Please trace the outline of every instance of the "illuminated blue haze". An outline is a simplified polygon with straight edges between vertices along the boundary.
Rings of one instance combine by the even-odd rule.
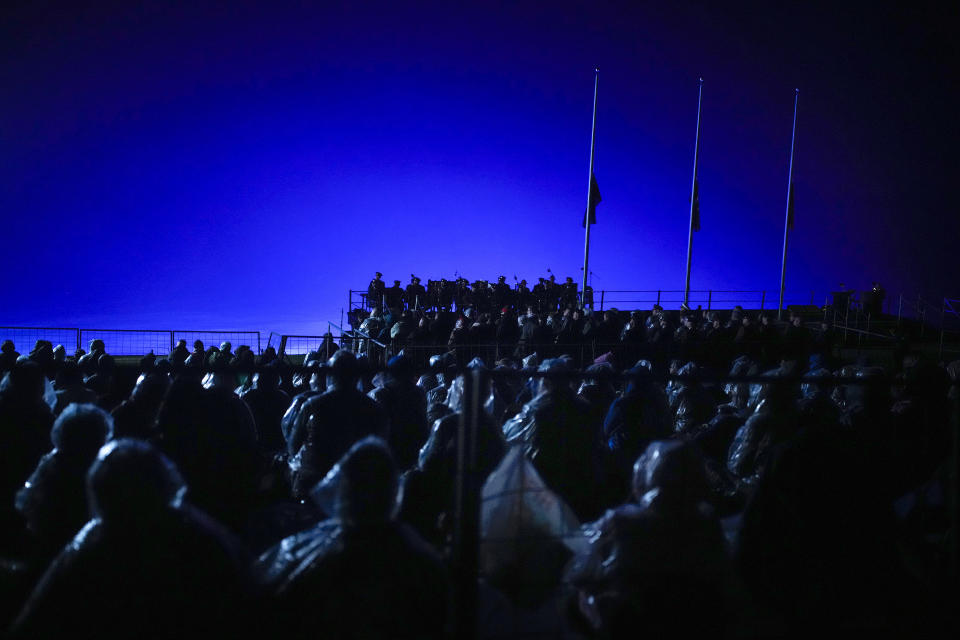
[[[162,3],[82,10],[25,2],[7,9],[0,36],[0,214],[3,224],[1,324],[135,328],[243,328],[311,333],[339,319],[349,288],[364,288],[376,269],[388,280],[464,276],[472,280],[537,276],[581,277],[593,65],[600,67],[596,173],[603,199],[592,234],[591,263],[595,289],[682,289],[695,125],[697,76],[704,76],[701,172],[702,231],[694,235],[693,289],[778,289],[793,90],[800,87],[796,173],[797,224],[791,237],[787,290],[823,294],[843,282],[856,289],[880,279],[891,293],[956,294],[959,224],[955,206],[956,140],[945,23],[908,8],[897,14],[788,8],[618,7],[607,3],[358,4],[221,3],[171,10]]]

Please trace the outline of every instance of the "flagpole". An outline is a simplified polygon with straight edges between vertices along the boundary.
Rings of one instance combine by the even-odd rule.
[[[689,308],[690,277],[692,253],[692,245],[694,229],[694,220],[695,210],[698,206],[697,180],[698,172],[699,146],[700,121],[701,117],[702,87],[703,80],[701,76],[699,80],[699,86],[697,120],[696,136],[695,141],[695,155],[691,193],[691,200],[690,215],[688,237],[688,247],[685,276],[684,303],[684,307]]]
[[[786,264],[789,232],[791,224],[791,202],[793,186],[793,182],[792,178],[794,155],[797,111],[799,88],[795,89],[795,100],[791,142],[790,158],[788,176],[788,187],[786,208],[782,260],[779,303],[778,310],[778,320],[782,319],[783,304],[784,298]]]
[[[588,282],[588,264],[591,222],[590,219],[590,207],[592,195],[592,190],[594,166],[595,134],[597,100],[599,73],[599,69],[595,67],[595,88],[594,92],[592,121],[590,154],[588,178],[588,186],[587,209],[585,216],[585,245],[584,254],[583,277],[581,292],[585,292]]]

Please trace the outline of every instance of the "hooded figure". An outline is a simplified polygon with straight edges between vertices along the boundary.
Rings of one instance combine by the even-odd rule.
[[[369,435],[375,435],[386,439],[389,435],[389,424],[387,414],[380,405],[357,389],[360,371],[357,359],[352,352],[341,349],[328,361],[327,390],[323,393],[308,399],[301,407],[288,438],[288,451],[295,495],[304,498],[312,487],[322,478],[341,455],[356,441]]]
[[[182,339],[178,340],[174,348],[170,353],[169,360],[175,366],[180,366],[184,364],[189,354],[186,344],[186,340]]]
[[[731,473],[741,478],[745,478],[762,472],[776,445],[786,441],[796,433],[799,423],[795,394],[795,384],[784,376],[778,376],[775,380],[762,386],[756,410],[737,432],[728,452],[727,467]]]
[[[257,487],[257,474],[259,470],[256,429],[253,417],[245,403],[228,388],[203,389],[198,380],[182,377],[173,382],[158,413],[157,425],[162,449],[176,464],[189,484],[193,503],[236,531],[244,528],[255,506],[253,500]]]
[[[397,355],[388,362],[385,379],[382,385],[367,394],[386,410],[390,424],[389,445],[399,468],[404,471],[414,466],[417,462],[418,453],[430,433],[427,421],[427,404],[425,392],[413,382],[414,371],[413,364],[406,355]]]
[[[635,463],[633,473],[633,501],[607,512],[600,520],[584,527],[594,532],[593,554],[573,564],[569,577],[593,598],[581,597],[581,602],[586,601],[601,637],[626,637],[639,628],[648,629],[652,637],[666,637],[678,634],[694,637],[723,631],[726,608],[725,596],[729,575],[729,565],[719,521],[706,500],[708,494],[702,459],[694,445],[677,440],[652,442]]]
[[[23,360],[16,363],[0,382],[0,441],[3,445],[0,449],[0,542],[8,544],[15,539],[18,531],[22,530],[22,522],[14,507],[14,496],[37,465],[44,453],[50,450],[50,432],[54,419],[52,412],[43,399],[44,377],[39,365],[29,360]]]
[[[434,422],[429,438],[420,451],[417,467],[404,474],[404,492],[400,518],[414,527],[425,539],[439,547],[445,544],[448,532],[442,529],[440,522],[449,526],[455,508],[454,491],[458,459],[458,438],[461,416],[470,416],[473,412],[473,393],[465,393],[467,377],[462,374],[454,378],[446,397],[447,414]],[[501,431],[486,410],[477,410],[478,421],[474,451],[477,481],[482,482],[501,460],[505,449]],[[476,367],[476,361],[470,365]]]
[[[84,376],[87,377],[94,375],[97,371],[99,358],[106,353],[104,341],[100,339],[92,339],[89,344],[89,351],[80,358],[79,357],[78,363]]]
[[[113,421],[109,414],[92,404],[72,404],[61,413],[54,424],[51,434],[54,449],[45,455],[16,497],[16,508],[23,515],[32,534],[37,538],[42,554],[50,557],[71,540],[89,519],[85,482],[87,472],[101,447],[112,437]]]
[[[113,410],[114,427],[116,438],[130,437],[148,440],[156,436],[156,421],[159,410],[170,384],[168,376],[158,372],[140,376],[131,393],[130,397]]]
[[[386,443],[376,437],[367,437],[349,448],[312,495],[324,511],[332,512],[333,519],[286,539],[261,556],[259,563],[269,592],[276,597],[277,617],[275,625],[293,637],[304,637],[320,631],[332,637],[442,638],[449,620],[449,581],[439,555],[408,526],[395,521],[400,490],[397,469]]]
[[[0,348],[0,375],[6,371],[9,371],[13,366],[20,354],[15,349],[14,343],[10,340],[4,340]]]
[[[244,559],[237,544],[212,519],[182,502],[186,488],[174,465],[153,447],[139,440],[120,440],[104,445],[87,475],[86,484],[93,517],[53,561],[26,604],[13,628],[18,637],[49,637],[96,638],[121,637],[153,638],[233,636],[242,630],[247,582]]]
[[[82,376],[77,362],[67,361],[62,366],[57,374],[54,385],[56,396],[56,402],[53,408],[54,415],[59,415],[70,403],[95,403],[97,399],[96,393],[84,386]]]
[[[696,378],[699,372],[697,365],[691,362],[686,364],[678,370],[677,374],[682,377],[673,387],[674,392],[671,397],[671,408],[674,413],[674,430],[678,433],[689,434],[711,419],[716,408],[708,393]]]
[[[286,443],[281,428],[281,421],[290,404],[290,396],[280,388],[280,369],[275,363],[262,368],[253,378],[253,387],[241,396],[253,415],[257,429],[259,449],[272,454],[286,450]]]
[[[627,372],[632,375],[622,396],[614,400],[607,412],[603,427],[605,441],[616,471],[621,478],[629,478],[633,463],[651,442],[670,436],[672,432],[671,415],[665,392],[653,379],[648,368],[639,363]]]
[[[601,454],[600,425],[590,422],[593,415],[589,404],[577,396],[566,379],[545,377],[540,379],[538,395],[523,406],[521,411],[502,426],[507,444],[521,444],[527,457],[531,460],[545,482],[567,502],[581,520],[598,516],[597,495]],[[570,370],[567,361],[559,358],[544,361],[539,368],[540,372],[561,373]]]

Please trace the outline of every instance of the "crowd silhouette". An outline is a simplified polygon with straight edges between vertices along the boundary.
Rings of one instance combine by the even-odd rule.
[[[895,351],[889,365],[844,360],[829,325],[792,315],[785,324],[747,311],[585,311],[572,299],[546,311],[533,307],[434,309],[375,306],[341,348],[330,337],[300,363],[267,351],[179,342],[169,354],[133,360],[111,356],[99,339],[69,357],[63,348],[41,340],[22,356],[9,341],[0,350],[0,448],[3,456],[0,555],[3,561],[3,623],[12,637],[202,637],[254,633],[295,637],[507,637],[613,638],[698,632],[729,637],[785,637],[828,631],[928,635],[953,631],[955,516],[951,511],[959,365],[929,362],[916,350]],[[476,541],[475,565],[462,555]]]

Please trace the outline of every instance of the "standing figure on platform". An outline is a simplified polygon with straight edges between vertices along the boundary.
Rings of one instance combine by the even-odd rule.
[[[402,308],[403,303],[404,292],[401,286],[401,280],[394,280],[393,286],[385,290],[384,295],[386,299],[387,307],[391,310]]]
[[[515,289],[513,304],[518,316],[521,315],[532,302],[532,295],[527,285],[527,280],[520,280]]]
[[[578,307],[578,292],[576,283],[573,281],[572,277],[567,277],[566,282],[562,285],[561,298],[561,305],[564,309],[569,308],[574,308]]]
[[[443,278],[439,281],[438,290],[438,310],[448,311],[451,309],[453,302],[455,290],[455,285]]]
[[[493,308],[498,311],[504,307],[510,305],[512,294],[510,287],[506,282],[505,276],[500,275],[497,282],[493,287]]]
[[[492,306],[492,290],[488,282],[483,280],[477,280],[473,286],[473,303],[479,313],[490,313]]]
[[[472,293],[468,281],[464,278],[460,277],[456,280],[455,287],[455,294],[454,294],[457,311],[459,312],[472,304]]]
[[[382,310],[382,305],[385,288],[385,283],[381,280],[382,276],[382,272],[376,272],[375,277],[368,286],[367,295],[367,303],[371,309],[378,309]]]
[[[560,297],[559,285],[557,285],[555,276],[551,273],[548,280],[544,281],[545,300],[546,312],[551,313],[557,310]]]
[[[421,279],[411,273],[411,283],[406,287],[405,294],[405,300],[407,308],[412,310],[417,309],[422,309],[427,307],[427,293],[425,288],[420,284]]]
[[[532,292],[533,303],[537,313],[543,313],[546,308],[546,294],[545,279],[541,277],[538,280],[538,284],[534,285]]]

